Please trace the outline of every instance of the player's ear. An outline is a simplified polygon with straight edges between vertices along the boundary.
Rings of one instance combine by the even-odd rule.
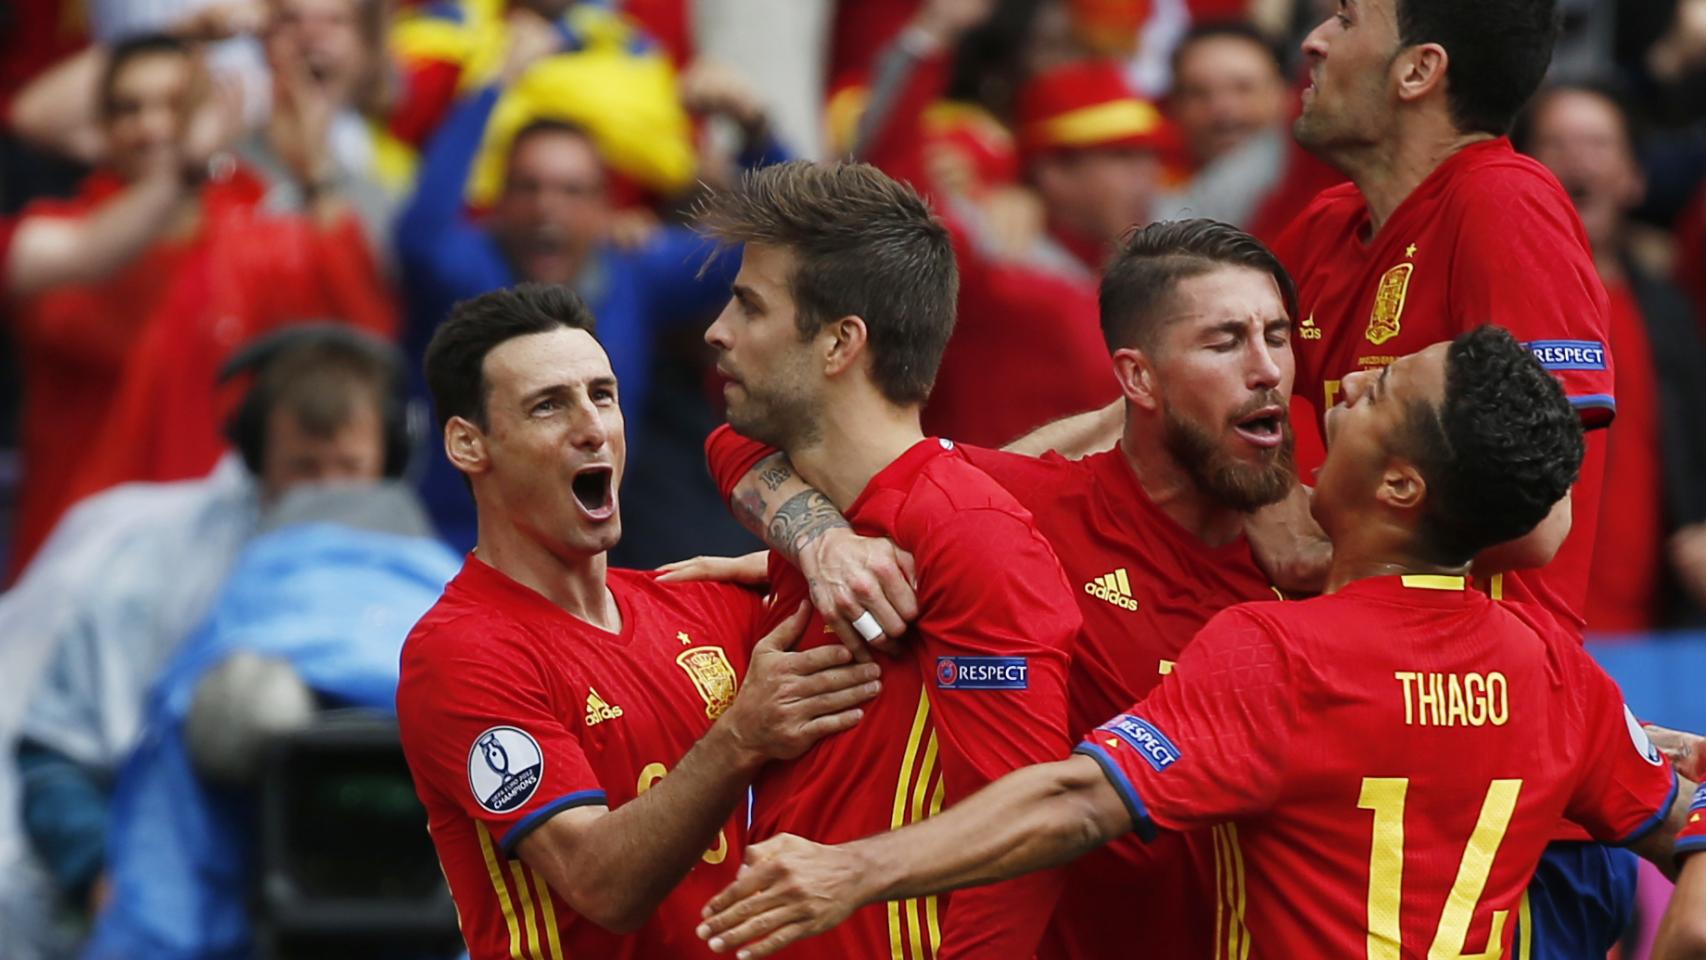
[[[1148,354],[1136,347],[1123,347],[1114,352],[1113,359],[1116,376],[1123,395],[1127,401],[1146,411],[1153,411],[1159,408],[1160,398],[1153,363]]]
[[[825,350],[824,363],[824,374],[833,378],[851,368],[864,355],[868,341],[868,330],[862,316],[848,315],[826,324],[818,340]]]
[[[1394,458],[1388,464],[1382,476],[1380,486],[1376,495],[1379,502],[1394,509],[1407,511],[1417,509],[1424,503],[1427,493],[1427,483],[1415,465],[1403,459]]]
[[[1420,101],[1437,89],[1443,90],[1446,80],[1449,56],[1444,47],[1437,43],[1424,43],[1404,49],[1394,61],[1391,69],[1396,73],[1395,79],[1399,99],[1409,103]]]
[[[479,427],[468,420],[458,416],[450,418],[444,429],[444,444],[447,457],[456,468],[465,474],[480,474],[489,468],[489,460],[484,433]]]

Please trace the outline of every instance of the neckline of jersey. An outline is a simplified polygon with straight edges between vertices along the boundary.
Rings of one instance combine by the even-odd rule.
[[[1461,148],[1441,162],[1399,203],[1378,232],[1367,232],[1371,217],[1366,200],[1359,191],[1357,195],[1363,200],[1361,214],[1356,223],[1355,237],[1365,251],[1372,250],[1381,238],[1413,207],[1419,205],[1437,194],[1442,184],[1448,182],[1458,169],[1484,154],[1495,153],[1510,154],[1515,152],[1508,138],[1502,136],[1476,142]]]
[[[614,585],[614,579],[609,574],[625,572],[617,568],[608,568],[605,585],[617,606],[621,620],[621,632],[612,632],[569,613],[535,590],[517,580],[470,552],[457,579],[476,594],[498,594],[543,616],[560,618],[579,630],[611,643],[626,644],[635,634],[635,615],[633,606]]]

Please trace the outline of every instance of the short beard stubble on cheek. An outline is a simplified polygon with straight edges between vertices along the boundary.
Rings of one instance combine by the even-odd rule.
[[[1228,507],[1247,513],[1284,499],[1296,481],[1293,434],[1289,422],[1282,422],[1283,440],[1269,463],[1257,465],[1240,462],[1224,451],[1217,436],[1168,410],[1164,416],[1164,441],[1167,449],[1200,488]]]

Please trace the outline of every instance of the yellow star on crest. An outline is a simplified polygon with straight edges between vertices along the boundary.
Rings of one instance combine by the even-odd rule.
[[[1406,247],[1405,254],[1407,258],[1414,258],[1418,248],[1415,243],[1411,243]]]
[[[677,632],[676,637],[684,646],[689,645],[693,642],[686,632]]]

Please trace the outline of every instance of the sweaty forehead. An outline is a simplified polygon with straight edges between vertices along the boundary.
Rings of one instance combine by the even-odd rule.
[[[563,327],[551,331],[512,338],[493,348],[485,357],[483,373],[489,393],[494,396],[518,397],[553,386],[578,384],[613,375],[607,355],[599,343],[586,331]]]

